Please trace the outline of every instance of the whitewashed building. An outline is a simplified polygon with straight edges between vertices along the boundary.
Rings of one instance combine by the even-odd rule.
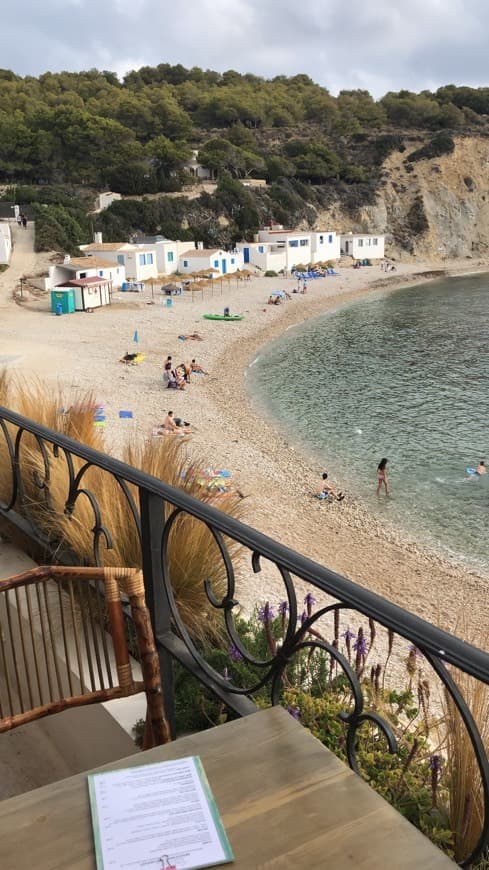
[[[0,220],[0,265],[8,265],[10,261],[12,249],[12,239],[10,226],[7,220]]]
[[[30,283],[44,290],[51,290],[56,287],[60,287],[74,280],[82,280],[86,278],[98,278],[110,282],[110,288],[119,288],[126,279],[124,266],[109,263],[105,260],[94,257],[71,258],[67,256],[64,263],[49,266],[48,275],[29,279]]]
[[[184,164],[183,169],[188,172],[191,176],[200,181],[214,181],[217,176],[216,170],[213,170],[203,166],[198,159],[198,149],[192,149],[192,157]]]
[[[341,254],[353,257],[355,260],[374,259],[383,259],[385,255],[384,253],[385,245],[385,236],[377,234],[368,234],[364,233],[360,234],[349,233],[341,235]]]
[[[341,255],[341,250],[340,237],[336,232],[328,231],[313,231],[311,234],[311,251],[312,255],[311,262],[313,263],[339,260]]]
[[[179,258],[179,271],[183,274],[211,269],[222,275],[235,272],[239,269],[243,268],[243,254],[239,251],[229,252],[219,249],[197,249],[187,249]]]
[[[236,247],[238,251],[243,257],[243,261],[245,268],[249,265],[257,268],[264,272],[269,271],[274,271],[278,273],[287,268],[287,251],[285,245],[274,244],[270,242],[239,242]]]
[[[142,282],[158,275],[156,250],[154,245],[139,245],[127,243],[105,243],[98,241],[87,245],[80,246],[87,256],[94,256],[99,259],[106,260],[116,265],[124,267],[127,281]]]
[[[99,194],[96,201],[96,207],[95,211],[99,212],[107,208],[115,201],[122,200],[121,194],[110,191],[106,191]]]
[[[168,275],[174,273],[178,270],[179,262],[180,257],[189,250],[190,241],[174,241],[158,235],[156,236],[150,236],[142,238],[142,243],[147,245],[154,246],[156,253],[156,258],[158,273],[160,275]],[[203,243],[199,242],[195,245],[199,249],[203,249]]]

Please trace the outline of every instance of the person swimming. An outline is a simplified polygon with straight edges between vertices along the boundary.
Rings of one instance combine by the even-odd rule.
[[[476,474],[479,475],[485,474],[487,470],[485,465],[485,461],[484,460],[480,460],[480,462],[476,469]]]

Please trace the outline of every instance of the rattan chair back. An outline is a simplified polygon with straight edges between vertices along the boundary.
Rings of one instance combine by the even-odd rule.
[[[147,712],[144,747],[166,743],[170,738],[164,711],[159,663],[148,610],[145,603],[142,572],[136,569],[47,566],[36,568],[0,581],[0,733],[51,714],[82,705],[112,700],[145,691],[147,700]],[[139,658],[142,679],[134,679],[130,650]],[[125,617],[121,594],[126,600],[131,619]]]

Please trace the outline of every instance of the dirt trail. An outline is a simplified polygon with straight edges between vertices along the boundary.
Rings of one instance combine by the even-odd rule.
[[[36,269],[37,256],[34,250],[34,221],[28,222],[26,229],[11,221],[13,248],[10,266],[6,271],[0,274],[0,308],[5,308],[12,303],[12,294],[21,277],[31,273]]]

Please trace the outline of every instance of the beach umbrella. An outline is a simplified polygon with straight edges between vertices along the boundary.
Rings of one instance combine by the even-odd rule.
[[[192,302],[194,299],[194,292],[201,292],[203,299],[204,289],[202,286],[202,282],[189,282],[185,287],[185,291],[191,291],[192,295]]]
[[[134,343],[138,344],[139,342],[139,334],[137,328],[134,333],[133,339]]]

